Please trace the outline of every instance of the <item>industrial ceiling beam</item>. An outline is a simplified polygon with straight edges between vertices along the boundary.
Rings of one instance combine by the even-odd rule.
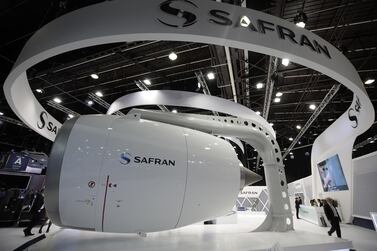
[[[201,86],[204,94],[206,95],[210,95],[211,97],[211,94],[207,84],[204,77],[203,73],[201,71],[199,72],[195,72],[195,76],[196,74],[197,79]],[[219,113],[216,111],[212,111],[212,112],[215,116],[219,116]]]
[[[68,115],[70,115],[76,117],[80,116],[80,114],[66,107],[51,100],[49,100],[48,102],[47,100],[47,105],[48,105],[67,114]]]
[[[29,127],[22,122],[18,120],[5,116],[0,116],[0,121],[2,121],[14,124],[22,127],[30,129],[29,128]]]
[[[110,104],[108,103],[100,97],[93,93],[90,93],[89,96],[89,98],[101,106],[108,110],[110,106]],[[115,114],[121,116],[125,116],[125,114],[119,111],[118,111],[116,112],[115,113]]]
[[[276,72],[277,72],[278,58],[274,57],[270,57],[269,60],[269,65],[265,90],[265,94],[263,110],[262,114],[263,118],[268,119],[269,112],[272,98],[273,89],[275,80]]]
[[[334,84],[332,88],[330,90],[326,95],[322,101],[318,106],[306,123],[302,128],[291,144],[285,152],[283,156],[284,159],[289,153],[304,134],[306,132],[322,111],[336,94],[340,88],[340,84]]]
[[[231,83],[231,87],[232,91],[233,101],[237,103],[237,92],[236,92],[234,76],[232,63],[230,55],[230,50],[228,46],[224,46],[227,61],[227,65],[229,74],[229,78]],[[218,2],[222,2],[222,0],[215,0]]]

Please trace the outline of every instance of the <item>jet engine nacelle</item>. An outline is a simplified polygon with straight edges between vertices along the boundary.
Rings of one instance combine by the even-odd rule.
[[[217,137],[198,131],[168,124],[134,118],[123,118],[105,115],[87,115],[71,119],[65,123],[59,131],[50,154],[47,172],[46,197],[46,207],[50,217],[55,224],[67,227],[98,231],[131,233],[160,231],[179,227],[226,214],[234,205],[238,194],[243,185],[253,183],[260,180],[260,176],[244,168],[238,159],[235,152],[229,143]]]

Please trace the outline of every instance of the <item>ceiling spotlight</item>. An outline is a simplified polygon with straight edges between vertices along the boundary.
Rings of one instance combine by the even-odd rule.
[[[282,61],[282,65],[287,66],[289,65],[290,61],[288,58],[283,58]]]
[[[213,80],[215,77],[214,73],[213,72],[209,72],[207,75],[207,77],[209,80]]]
[[[365,81],[365,84],[371,84],[375,82],[375,79],[369,78]]]
[[[270,127],[271,126],[275,125],[273,123],[269,123]]]
[[[70,118],[73,118],[75,116],[71,114],[68,114],[69,119]]]
[[[197,84],[197,88],[201,89],[199,88],[201,88],[201,83],[199,81]]]
[[[147,85],[151,85],[151,81],[148,79],[144,79],[143,82]]]
[[[56,96],[53,100],[54,102],[59,104],[60,103],[63,101],[59,98],[57,97]]]
[[[302,28],[306,28],[305,27],[306,24],[304,22],[300,21],[301,22],[296,23],[297,26]]]
[[[97,91],[96,93],[95,91],[95,95],[99,97],[103,97],[103,93],[101,91]]]
[[[313,136],[317,136],[319,134],[317,133],[313,133]]]
[[[247,16],[243,16],[240,20],[240,25],[243,27],[247,27],[249,26],[251,22],[249,18]]]
[[[291,137],[290,136],[289,141],[293,141],[293,138]]]
[[[169,59],[173,61],[177,59],[177,57],[178,57],[176,53],[172,52],[171,52],[168,57],[169,57]]]
[[[308,107],[312,110],[315,110],[316,109],[316,105],[312,104]]]
[[[280,98],[276,97],[274,100],[275,103],[278,103],[282,100]]]
[[[264,84],[262,83],[257,83],[256,86],[257,89],[260,89],[264,87]]]
[[[291,155],[293,155],[293,152],[288,153]]]
[[[88,106],[91,106],[95,103],[91,100],[88,100],[87,103]]]
[[[99,79],[99,75],[98,75],[95,73],[94,73],[90,75],[92,79]]]
[[[39,88],[35,90],[37,93],[43,93],[43,89],[42,89]]]
[[[259,111],[256,112],[257,115],[261,115],[261,112]]]
[[[300,125],[296,125],[297,130],[298,129],[301,129],[301,126]]]
[[[174,109],[173,108],[172,113],[177,113],[177,111],[178,110]]]
[[[329,118],[328,121],[330,122],[335,120],[333,118]]]
[[[5,114],[2,112],[0,112],[0,116],[3,116]]]
[[[277,92],[276,95],[276,97],[280,97],[284,94],[281,92]]]
[[[306,14],[302,11],[301,11],[294,17],[294,21],[296,25],[297,26],[301,28],[305,28],[305,26],[307,22],[308,19]]]

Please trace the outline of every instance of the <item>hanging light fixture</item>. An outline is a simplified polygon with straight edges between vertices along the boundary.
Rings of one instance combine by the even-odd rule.
[[[296,25],[297,26],[301,28],[305,28],[306,24],[308,20],[308,18],[306,14],[302,11],[299,11],[296,16],[295,15],[294,21]]]

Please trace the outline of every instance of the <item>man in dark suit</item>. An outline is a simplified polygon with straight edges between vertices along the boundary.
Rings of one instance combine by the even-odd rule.
[[[324,205],[324,211],[328,220],[330,221],[331,225],[331,227],[329,231],[328,230],[328,234],[330,237],[335,230],[338,237],[339,238],[341,238],[341,231],[339,223],[341,222],[341,220],[339,214],[333,204],[333,200],[330,198],[326,198]]]
[[[302,203],[301,199],[300,197],[296,197],[295,200],[296,215],[297,219],[301,219],[299,217],[299,212],[300,206]]]
[[[31,231],[34,226],[37,225],[42,216],[45,212],[44,204],[44,200],[43,189],[41,191],[35,194],[34,200],[30,210],[31,218],[31,220],[28,225],[23,231],[25,235],[25,236],[29,236],[34,235]]]

